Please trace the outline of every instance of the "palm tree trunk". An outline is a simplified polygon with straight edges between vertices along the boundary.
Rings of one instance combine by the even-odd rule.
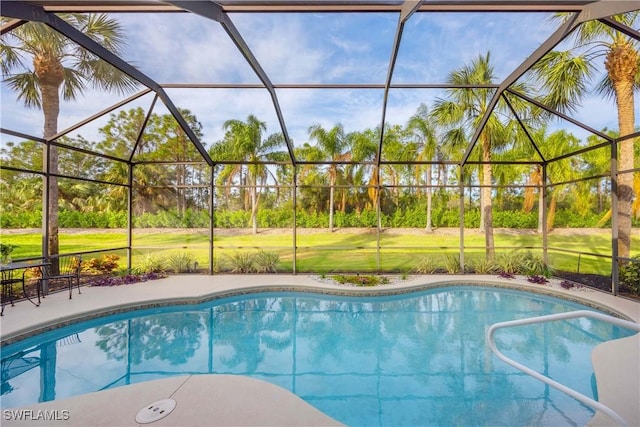
[[[330,188],[329,213],[329,231],[332,232],[334,228],[333,226],[334,220],[334,207],[335,179],[333,178],[331,179]]]
[[[557,202],[557,197],[555,192],[554,192],[551,197],[550,205],[548,211],[547,218],[547,222],[546,226],[548,231],[551,231],[553,228],[555,217]]]
[[[495,250],[492,221],[492,211],[491,188],[492,166],[489,162],[491,161],[491,153],[490,151],[491,145],[488,137],[484,136],[482,139],[482,154],[484,163],[482,166],[483,172],[483,176],[481,192],[482,210],[484,213],[484,221],[483,221],[485,233],[486,258],[492,261],[495,257]]]
[[[48,194],[48,210],[46,209],[47,205],[47,201],[43,198],[43,226],[48,222],[47,232],[48,254],[43,255],[54,256],[59,253],[59,240],[58,236],[59,228],[59,207],[58,198],[59,194],[57,177],[52,175],[58,173],[58,150],[56,146],[48,143],[43,148],[43,167],[48,167],[49,173],[48,186],[47,190]],[[43,136],[46,141],[57,133],[59,109],[59,89],[60,83],[52,82],[52,84],[41,84],[42,98],[42,106],[44,117],[44,127]],[[52,268],[54,275],[57,269],[57,264],[53,263]],[[45,177],[45,186],[47,181]]]
[[[426,173],[427,193],[427,215],[425,231],[432,232],[432,190],[431,184],[432,182],[432,166],[428,164]]]
[[[544,185],[545,184],[541,184],[541,186],[538,192],[538,222],[537,231],[541,236],[544,230],[543,228],[544,226],[544,209],[546,208],[544,205],[544,194],[542,185]]]
[[[480,217],[479,232],[484,234],[485,230],[485,193],[481,187],[480,192],[480,198],[479,202],[480,206]],[[479,172],[479,182],[483,185],[485,181],[484,167],[480,165]]]
[[[639,62],[638,53],[628,41],[622,39],[616,41],[608,53],[605,62],[605,66],[614,89],[618,113],[618,121],[620,137],[628,135],[634,132],[635,121],[634,108],[634,95],[633,91],[635,79],[638,73]],[[634,174],[630,172],[617,175],[618,215],[618,256],[627,258],[630,254],[631,238],[631,229],[632,225],[631,218],[634,193],[633,182]],[[634,138],[619,142],[620,150],[618,160],[619,164],[618,171],[631,171],[634,167]]]
[[[258,203],[257,202],[257,179],[254,177],[252,181],[251,192],[251,217],[252,231],[255,236],[257,233],[257,207]]]

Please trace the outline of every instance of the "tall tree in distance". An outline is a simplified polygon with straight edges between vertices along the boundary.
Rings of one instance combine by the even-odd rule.
[[[415,140],[418,144],[418,151],[415,156],[416,160],[428,162],[435,161],[438,150],[438,146],[436,136],[436,127],[433,118],[425,104],[421,104],[415,114],[409,120],[407,124],[407,128]],[[432,186],[433,174],[433,165],[429,163],[426,166],[425,178],[427,201],[427,205],[426,209],[427,215],[425,231],[432,232],[432,222],[431,218],[432,210],[432,200],[433,190]],[[415,167],[418,174],[422,167]]]
[[[589,21],[584,23],[574,31],[575,47],[564,51],[553,51],[543,57],[534,67],[542,89],[541,100],[547,105],[561,112],[573,112],[589,91],[589,82],[595,77],[603,77],[596,87],[596,91],[614,99],[617,110],[619,135],[622,138],[635,132],[634,93],[640,86],[640,56],[637,42],[599,21]],[[618,174],[618,256],[629,257],[631,242],[631,215],[634,196],[634,173]],[[618,171],[628,171],[634,169],[634,138],[628,138],[619,142]],[[613,16],[611,18],[632,28],[638,24],[640,12],[634,12]],[[604,71],[598,67],[596,61],[600,57],[604,57]],[[559,14],[555,17],[560,20],[568,19],[569,14]]]
[[[128,92],[136,87],[136,82],[118,70],[43,23],[29,22],[2,36],[0,47],[0,66],[5,84],[17,93],[18,100],[23,102],[25,106],[42,110],[44,117],[43,137],[48,143],[43,148],[44,157],[43,168],[47,166],[50,174],[48,192],[48,212],[43,207],[43,228],[48,216],[48,234],[48,254],[43,254],[51,256],[59,254],[58,231],[58,183],[55,175],[58,171],[58,154],[57,147],[49,143],[51,138],[58,133],[58,118],[60,111],[60,96],[64,101],[75,100],[88,86],[122,94]],[[118,22],[104,14],[63,14],[58,15],[71,25],[115,54],[119,54],[124,46],[123,30]]]
[[[447,89],[447,99],[437,99],[431,114],[437,124],[445,129],[444,139],[450,144],[459,146],[468,141],[468,133],[474,130],[487,112],[493,93],[485,89],[469,89],[461,87],[468,85],[485,85],[494,83],[496,79],[489,52],[474,59],[471,63],[451,72],[448,77],[447,82],[460,88]],[[505,139],[505,126],[498,118],[494,111],[487,122],[479,138],[481,160],[480,177],[480,185],[481,227],[485,235],[486,256],[489,260],[495,258],[495,249],[493,232],[492,203],[491,195],[492,175],[491,153],[492,145],[499,144]],[[507,109],[503,102],[499,102],[495,109]]]
[[[285,144],[284,138],[281,133],[273,133],[263,140],[263,134],[266,130],[266,123],[261,121],[255,116],[250,114],[245,121],[234,119],[225,121],[223,125],[225,135],[222,141],[213,145],[210,150],[210,154],[215,161],[221,160],[246,162],[246,171],[241,163],[225,165],[220,173],[219,178],[229,190],[235,177],[240,177],[241,187],[243,183],[243,172],[249,192],[251,215],[250,221],[254,235],[258,233],[257,213],[262,191],[258,191],[258,187],[263,188],[270,176],[276,182],[276,176],[263,161],[282,161],[285,157],[285,151],[277,150]]]
[[[348,140],[345,135],[343,126],[339,123],[328,131],[318,124],[311,126],[308,130],[310,139],[315,140],[328,160],[334,162],[346,161],[351,159],[351,153],[347,151],[348,145]],[[339,171],[339,165],[333,162],[329,167],[328,171],[330,183],[329,212],[329,230],[333,232],[334,226],[334,218],[335,188]]]

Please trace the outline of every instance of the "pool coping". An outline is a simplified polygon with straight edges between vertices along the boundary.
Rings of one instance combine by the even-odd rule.
[[[35,308],[26,302],[20,302],[11,310],[6,310],[0,326],[0,348],[44,332],[83,321],[134,310],[176,305],[195,305],[213,300],[255,293],[278,292],[301,292],[325,294],[339,296],[366,296],[397,295],[450,286],[484,286],[524,291],[551,296],[586,305],[623,319],[640,322],[640,303],[586,287],[567,289],[560,287],[558,279],[552,279],[545,285],[529,283],[524,276],[508,279],[487,275],[415,275],[386,284],[369,287],[337,284],[314,276],[292,275],[176,275],[152,281],[109,287],[83,287],[84,293],[69,300],[66,292],[47,296],[43,301],[37,316],[23,315],[16,320],[13,311],[19,306],[27,310]],[[87,292],[105,294],[99,297],[102,303],[83,304],[79,301],[87,299]],[[118,299],[107,294],[118,292]],[[49,309],[53,303],[57,306]],[[132,298],[125,298],[128,293]],[[135,293],[131,290],[142,290]],[[187,281],[191,283],[178,283]]]

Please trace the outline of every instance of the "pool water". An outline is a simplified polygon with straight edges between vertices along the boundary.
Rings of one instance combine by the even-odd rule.
[[[587,308],[551,297],[515,291],[471,286],[454,286],[409,294],[381,297],[341,297],[303,293],[254,294],[216,300],[204,304],[143,310],[105,317],[55,330],[2,348],[2,408],[21,406],[176,375],[213,373],[245,375],[274,383],[290,391],[338,421],[353,426],[449,426],[584,425],[593,415],[593,410],[500,362],[485,345],[485,330],[495,322]],[[591,350],[603,341],[624,337],[633,333],[596,320],[579,319],[498,330],[495,337],[499,349],[512,358],[584,394],[597,399],[590,357]]]

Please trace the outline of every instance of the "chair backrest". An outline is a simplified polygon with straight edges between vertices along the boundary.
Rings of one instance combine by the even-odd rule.
[[[82,258],[76,254],[72,256],[63,256],[59,258],[59,268],[61,274],[79,274],[81,266]]]
[[[48,277],[52,278],[58,276],[66,276],[70,275],[79,276],[81,267],[82,258],[78,255],[62,255],[57,257],[57,259],[52,259],[52,262],[50,266],[46,266],[45,268]]]

